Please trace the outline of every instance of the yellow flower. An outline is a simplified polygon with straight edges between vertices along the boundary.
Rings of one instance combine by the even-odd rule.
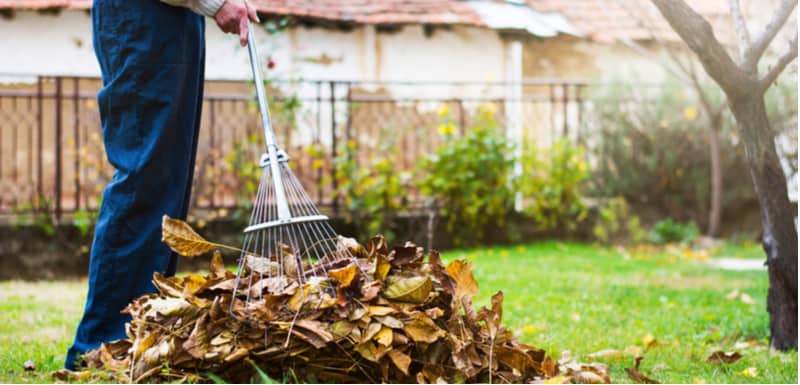
[[[695,120],[698,114],[698,112],[696,108],[692,107],[687,107],[684,111],[685,116],[687,120],[691,121]]]
[[[439,107],[437,113],[440,117],[444,117],[449,115],[450,113],[450,111],[448,105],[444,103],[442,103]]]
[[[494,103],[490,102],[485,102],[487,103],[483,103],[480,107],[481,112],[490,116],[492,116],[495,114],[497,109]]]
[[[438,131],[440,134],[445,136],[452,135],[455,133],[455,125],[451,122],[445,122],[447,123],[440,124],[438,127]]]
[[[753,367],[749,367],[737,373],[738,374],[745,377],[749,377],[753,378],[758,376],[758,372],[757,368]]]
[[[681,168],[679,168],[675,170],[675,175],[680,178],[681,177],[684,175],[684,170]]]
[[[353,149],[355,149],[356,145],[355,141],[351,139],[347,141],[347,147],[352,150]]]

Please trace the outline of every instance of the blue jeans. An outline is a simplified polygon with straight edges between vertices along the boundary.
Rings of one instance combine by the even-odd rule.
[[[81,354],[106,342],[125,337],[124,325],[131,317],[120,312],[133,298],[156,291],[151,281],[154,272],[174,275],[178,258],[161,241],[161,216],[166,214],[172,217],[185,218],[189,205],[201,112],[204,71],[204,18],[186,9],[166,5],[157,0],[95,0],[92,9],[93,43],[102,73],[103,87],[97,97],[107,158],[116,170],[112,180],[105,188],[91,250],[86,305],[73,344],[67,354],[65,368],[75,369]]]

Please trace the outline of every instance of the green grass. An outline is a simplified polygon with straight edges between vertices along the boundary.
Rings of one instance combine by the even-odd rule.
[[[504,322],[522,341],[545,349],[557,359],[565,349],[580,361],[587,361],[588,354],[605,349],[624,351],[641,350],[644,358],[641,371],[662,382],[692,383],[699,379],[711,383],[797,383],[798,353],[774,353],[764,346],[769,333],[765,301],[768,283],[765,271],[723,271],[707,267],[702,261],[680,259],[667,252],[639,253],[620,253],[610,249],[575,243],[545,242],[530,245],[454,251],[445,254],[445,259],[464,258],[473,260],[480,290],[476,305],[486,305],[493,292],[502,289],[505,293]],[[4,322],[0,322],[0,382],[52,382],[51,372],[60,368],[82,310],[86,284],[73,281],[32,283],[0,282],[0,309]],[[706,357],[714,350],[734,350],[734,344],[755,340],[756,346],[735,349],[745,357],[733,364],[720,366],[705,363]],[[608,362],[614,382],[630,382],[623,369],[632,366],[633,355]],[[724,245],[716,255],[760,257],[751,246]],[[735,289],[752,297],[754,303],[726,299],[726,295]],[[650,333],[659,343],[649,351],[643,348],[642,338]],[[33,359],[37,369],[32,372],[23,372],[23,362]],[[740,372],[751,367],[758,371],[755,377],[744,376]]]
[[[702,261],[679,259],[667,253],[658,252],[645,257],[624,257],[613,250],[575,243],[547,242],[502,248],[453,251],[445,254],[445,259],[466,258],[474,261],[476,278],[481,286],[476,305],[487,305],[489,297],[498,290],[504,291],[504,322],[523,342],[543,348],[557,359],[565,349],[584,363],[587,355],[605,349],[624,351],[641,350],[644,357],[641,368],[653,378],[666,383],[692,383],[700,380],[710,383],[797,383],[798,361],[797,352],[775,353],[765,347],[769,334],[765,300],[769,281],[765,271],[724,271],[708,267]],[[757,341],[757,346],[737,349],[744,357],[736,363],[721,366],[704,363],[709,354],[716,350],[733,350],[736,342]],[[608,362],[613,382],[630,382],[623,368],[632,367],[634,355]],[[730,300],[725,297],[735,289],[750,296],[755,303],[748,304],[739,299]],[[752,254],[750,245],[737,251],[735,246],[725,245],[725,254]],[[659,342],[651,350],[644,350],[642,339],[649,334]],[[750,367],[756,367],[757,377],[748,377],[739,373]]]

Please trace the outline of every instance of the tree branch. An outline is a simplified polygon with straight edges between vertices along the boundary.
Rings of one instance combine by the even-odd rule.
[[[764,30],[752,44],[746,48],[742,65],[742,69],[747,72],[753,74],[757,73],[757,65],[763,54],[769,45],[788,19],[797,5],[798,0],[783,0],[779,8],[775,12],[770,20],[765,27]]]
[[[713,30],[709,22],[691,8],[682,0],[651,0],[673,29],[697,56],[706,71],[723,89],[728,95],[742,95],[751,89],[752,81],[736,64],[713,34]]]
[[[738,47],[740,63],[744,61],[745,53],[746,49],[750,46],[750,38],[748,29],[740,9],[739,0],[730,0],[729,2],[731,15],[738,38]]]
[[[789,43],[787,49],[774,65],[763,77],[759,79],[759,88],[762,92],[766,91],[783,71],[787,65],[797,58],[798,54],[798,35],[796,30],[795,35]]]

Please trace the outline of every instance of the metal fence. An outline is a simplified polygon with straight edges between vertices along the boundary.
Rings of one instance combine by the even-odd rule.
[[[321,208],[334,215],[341,213],[343,201],[335,193],[338,189],[333,160],[345,145],[355,148],[356,162],[367,164],[378,157],[391,160],[398,172],[417,170],[418,160],[431,153],[447,139],[442,130],[452,129],[455,135],[463,134],[475,124],[479,108],[489,109],[500,127],[526,146],[532,139],[544,145],[562,136],[579,137],[586,126],[583,121],[586,83],[549,80],[532,80],[521,83],[445,82],[274,81],[267,86],[279,141],[292,158],[298,177]],[[96,95],[101,85],[100,79],[71,77],[37,77],[18,82],[0,84],[0,214],[18,214],[36,211],[49,213],[58,221],[78,211],[97,210],[104,186],[114,174],[104,155]],[[194,209],[233,208],[248,200],[249,183],[258,182],[252,170],[262,148],[260,123],[251,85],[243,82],[208,81],[206,85],[192,203]],[[412,191],[408,198],[409,208],[421,205],[420,195]]]

